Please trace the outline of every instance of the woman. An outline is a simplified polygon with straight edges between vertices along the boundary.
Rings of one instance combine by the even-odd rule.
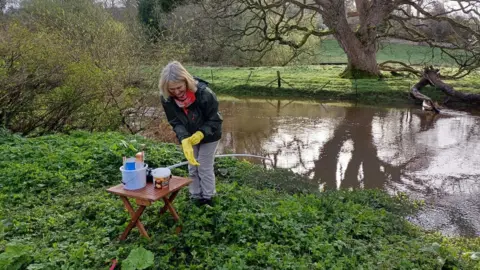
[[[189,163],[189,174],[193,181],[189,188],[191,198],[200,204],[204,204],[213,205],[212,199],[216,192],[215,188],[214,157],[217,146],[222,134],[222,117],[218,111],[218,102],[216,97],[205,81],[194,77],[177,61],[172,61],[163,70],[159,82],[159,86],[161,93],[162,104],[168,120],[182,146],[184,154]]]

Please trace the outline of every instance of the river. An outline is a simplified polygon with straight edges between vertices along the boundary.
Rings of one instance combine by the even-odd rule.
[[[319,190],[377,188],[392,194],[403,192],[415,199],[425,200],[426,207],[410,221],[429,230],[439,231],[446,235],[479,236],[480,230],[480,113],[444,110],[438,115],[413,107],[391,108],[360,106],[347,103],[323,103],[312,101],[300,101],[220,98],[220,110],[224,118],[223,135],[217,153],[245,153],[266,156],[274,161],[263,163],[266,167],[285,168],[307,177],[317,185]],[[263,162],[251,158],[252,162]]]

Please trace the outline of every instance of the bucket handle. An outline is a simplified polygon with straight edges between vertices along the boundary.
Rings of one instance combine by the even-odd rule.
[[[126,184],[130,182],[135,178],[130,178],[128,181],[124,182],[122,178],[122,182],[121,180],[122,184],[126,185]],[[123,167],[123,166],[122,165],[122,167]]]
[[[133,178],[130,179],[130,180],[126,182],[122,181],[122,184],[126,185],[127,183],[131,182]]]

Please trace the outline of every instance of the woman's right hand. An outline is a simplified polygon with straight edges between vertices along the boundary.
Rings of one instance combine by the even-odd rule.
[[[198,166],[200,165],[197,161],[194,156],[194,153],[192,145],[189,139],[190,138],[187,138],[182,140],[182,146],[184,154],[189,163],[194,166]]]
[[[192,145],[196,145],[200,143],[200,141],[204,138],[204,134],[200,131],[198,131],[193,134],[193,135],[188,138],[190,142]]]

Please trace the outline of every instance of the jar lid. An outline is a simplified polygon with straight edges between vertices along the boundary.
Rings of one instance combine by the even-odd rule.
[[[157,168],[152,171],[152,176],[155,177],[169,177],[171,174],[171,170],[168,168]]]

